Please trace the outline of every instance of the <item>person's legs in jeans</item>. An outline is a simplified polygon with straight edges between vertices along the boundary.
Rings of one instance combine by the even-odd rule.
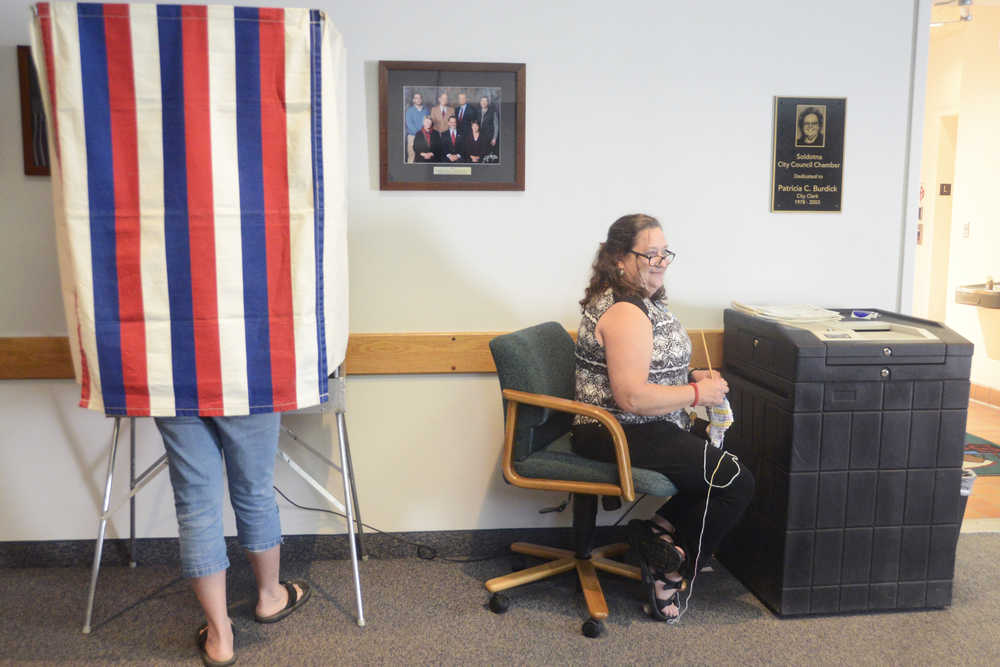
[[[222,452],[217,430],[210,420],[194,417],[155,418],[166,448],[179,528],[182,574],[191,579],[194,591],[205,613],[208,624],[206,650],[213,659],[224,661],[233,656],[233,639],[226,601],[226,570],[229,566],[225,545],[222,520],[223,484],[223,469]]]
[[[237,530],[239,542],[247,551],[254,573],[259,595],[256,611],[258,616],[270,616],[283,608],[288,602],[288,591],[279,581],[281,532],[279,515],[273,487],[275,461],[280,427],[280,413],[269,413],[244,416],[214,418],[225,457],[230,496],[236,517]]]

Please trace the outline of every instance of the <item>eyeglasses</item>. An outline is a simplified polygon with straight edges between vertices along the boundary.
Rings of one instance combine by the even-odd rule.
[[[644,254],[630,249],[629,252],[633,254],[646,259],[651,266],[658,267],[671,264],[677,255],[673,251],[665,250],[660,254]]]

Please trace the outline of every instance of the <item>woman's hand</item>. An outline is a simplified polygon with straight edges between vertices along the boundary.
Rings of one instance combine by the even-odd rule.
[[[692,376],[696,381],[698,392],[698,405],[715,406],[722,404],[729,390],[728,384],[717,371],[693,371]]]
[[[695,382],[699,382],[700,380],[712,377],[721,377],[717,371],[701,370],[691,370],[691,379]]]

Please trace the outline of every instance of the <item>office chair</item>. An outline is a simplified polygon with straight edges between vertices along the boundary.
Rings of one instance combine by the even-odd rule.
[[[611,559],[626,553],[629,545],[622,543],[593,547],[598,497],[604,496],[606,508],[620,506],[621,499],[632,502],[638,493],[669,497],[678,491],[667,477],[655,471],[631,467],[626,437],[618,421],[605,409],[572,400],[575,392],[575,342],[559,323],[549,322],[493,338],[490,344],[506,407],[502,468],[505,479],[514,486],[572,493],[573,502],[574,551],[520,542],[511,543],[511,551],[545,559],[549,562],[488,580],[484,585],[491,592],[490,609],[498,613],[505,612],[509,603],[501,591],[576,569],[590,617],[582,626],[583,634],[592,638],[601,635],[608,608],[595,570],[599,570],[641,581],[640,568]],[[599,462],[576,455],[570,447],[570,428],[574,413],[590,416],[601,422],[612,433],[617,463]]]

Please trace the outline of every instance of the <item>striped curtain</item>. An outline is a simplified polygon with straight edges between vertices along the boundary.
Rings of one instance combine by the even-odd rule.
[[[326,401],[328,376],[344,359],[347,337],[347,268],[343,109],[343,44],[339,33],[321,11],[217,6],[40,3],[32,24],[32,48],[46,106],[61,281],[82,406],[117,416],[220,416],[292,410]]]

